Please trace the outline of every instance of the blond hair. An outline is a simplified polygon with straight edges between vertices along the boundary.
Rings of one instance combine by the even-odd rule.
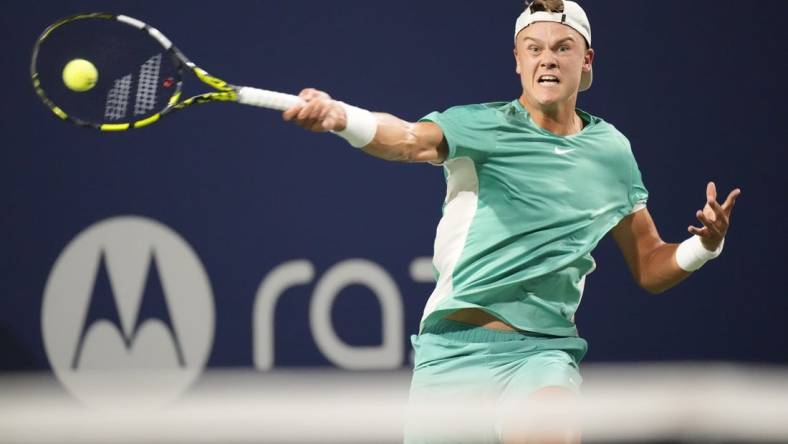
[[[534,0],[527,4],[527,8],[530,8],[532,13],[541,11],[562,13],[564,10],[564,4],[563,0]]]

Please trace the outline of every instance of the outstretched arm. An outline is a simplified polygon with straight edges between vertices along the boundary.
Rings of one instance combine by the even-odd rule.
[[[643,288],[652,293],[659,293],[673,287],[691,274],[692,265],[695,256],[710,255],[720,247],[728,230],[732,210],[736,200],[741,193],[739,189],[733,190],[721,206],[717,201],[716,185],[710,181],[706,191],[707,200],[704,209],[697,211],[696,216],[701,223],[701,228],[691,226],[687,229],[691,234],[696,235],[698,239],[691,239],[681,244],[666,244],[660,237],[653,220],[646,208],[623,219],[612,231],[613,236],[622,252],[636,282]],[[693,250],[700,247],[708,252]]]
[[[372,113],[368,123],[373,126],[371,132],[374,136],[369,143],[365,144],[362,148],[366,153],[386,160],[408,162],[423,162],[440,163],[444,161],[448,151],[442,131],[438,125],[430,122],[411,123],[386,113]],[[308,130],[316,132],[341,132],[348,128],[349,120],[356,116],[347,112],[348,108],[340,102],[334,100],[324,92],[309,88],[302,91],[299,95],[305,103],[294,106],[283,113],[284,120],[292,121]],[[361,119],[369,119],[369,115],[361,115]]]

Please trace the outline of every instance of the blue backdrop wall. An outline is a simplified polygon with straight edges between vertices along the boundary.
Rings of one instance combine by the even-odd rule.
[[[334,136],[312,134],[282,122],[279,113],[233,105],[207,105],[174,116],[161,124],[127,134],[102,134],[70,126],[53,117],[35,98],[28,75],[30,51],[40,30],[59,17],[77,12],[107,9],[139,18],[164,31],[193,61],[231,82],[297,93],[302,87],[318,87],[347,102],[412,120],[452,105],[514,99],[520,92],[511,52],[513,22],[522,9],[522,1],[276,2],[225,1],[219,4],[194,2],[70,1],[43,4],[3,0],[0,19],[3,77],[0,164],[0,370],[49,369],[58,345],[47,344],[47,323],[72,315],[75,325],[89,321],[86,296],[106,298],[92,310],[111,310],[112,295],[122,293],[123,260],[110,257],[79,296],[57,295],[48,309],[44,297],[55,279],[79,279],[79,269],[54,278],[56,265],[78,235],[96,224],[122,215],[167,226],[196,256],[210,285],[210,303],[201,302],[202,317],[191,318],[189,302],[173,303],[170,281],[186,277],[168,271],[163,255],[154,265],[160,284],[148,272],[144,294],[153,294],[136,315],[119,302],[120,323],[159,318],[175,338],[187,331],[202,331],[207,365],[267,368],[306,365],[373,367],[388,368],[410,365],[408,335],[414,333],[432,285],[425,275],[445,189],[439,167],[389,163],[359,153]],[[788,1],[760,1],[755,11],[748,3],[701,0],[692,2],[596,1],[583,2],[592,23],[596,53],[594,87],[580,96],[579,106],[613,123],[629,137],[651,196],[648,206],[665,240],[681,241],[703,202],[706,181],[715,179],[722,193],[742,187],[723,256],[671,291],[651,297],[633,283],[620,254],[609,237],[594,252],[599,268],[590,276],[577,322],[590,347],[587,361],[725,360],[788,363],[788,292],[786,288],[786,101],[787,42],[782,23],[788,15]],[[133,234],[119,247],[106,247],[107,255],[124,256],[123,245],[135,245]],[[320,344],[314,333],[325,334],[327,315],[334,345]],[[157,243],[141,235],[138,243]]]

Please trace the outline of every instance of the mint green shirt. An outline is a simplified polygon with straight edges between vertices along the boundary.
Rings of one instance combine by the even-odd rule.
[[[623,218],[645,205],[648,196],[628,141],[615,127],[601,119],[578,110],[586,125],[582,131],[570,136],[557,136],[536,125],[517,99],[508,103],[501,102],[453,107],[444,112],[434,112],[421,119],[440,125],[450,151],[443,165],[447,183],[447,194],[436,236],[433,262],[437,276],[436,287],[426,305],[421,325],[422,332],[435,321],[460,308],[480,308],[521,330],[557,336],[577,336],[574,316],[582,296],[586,276],[596,267],[591,252],[603,236]]]

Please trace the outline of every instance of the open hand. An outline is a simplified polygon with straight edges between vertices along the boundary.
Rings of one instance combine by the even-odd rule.
[[[717,191],[714,182],[707,183],[706,196],[707,200],[703,210],[696,211],[696,216],[702,224],[702,227],[689,226],[688,231],[693,234],[699,236],[704,247],[710,251],[715,251],[723,240],[729,227],[731,214],[733,208],[736,200],[741,193],[741,190],[737,188],[730,192],[725,201],[721,206],[717,201]]]

